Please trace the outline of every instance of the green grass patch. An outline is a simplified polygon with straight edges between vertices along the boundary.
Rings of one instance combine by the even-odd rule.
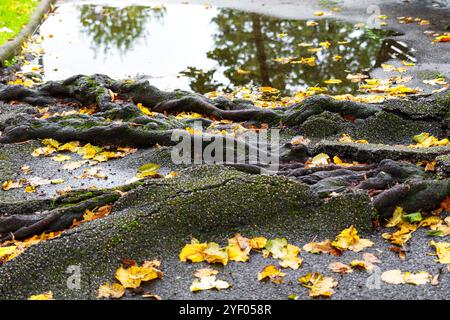
[[[33,11],[39,3],[39,0],[0,0],[0,46],[10,39],[14,38],[21,30],[24,25],[26,25]]]

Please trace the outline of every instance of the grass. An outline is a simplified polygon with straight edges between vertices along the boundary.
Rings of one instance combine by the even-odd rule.
[[[0,45],[4,44],[8,39],[12,39],[20,32],[22,28],[29,20],[30,16],[35,8],[39,2],[39,0],[0,0]]]

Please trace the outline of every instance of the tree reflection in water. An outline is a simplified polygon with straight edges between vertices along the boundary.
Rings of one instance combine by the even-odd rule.
[[[368,29],[358,30],[350,23],[328,19],[317,20],[318,25],[314,27],[307,26],[305,20],[286,20],[229,9],[220,8],[213,19],[211,29],[204,32],[212,32],[212,49],[206,53],[206,58],[216,61],[216,67],[204,71],[202,66],[193,66],[188,63],[184,71],[180,71],[181,76],[189,79],[190,90],[203,93],[219,89],[231,90],[237,86],[270,86],[282,90],[282,94],[290,94],[310,86],[323,86],[325,80],[332,78],[344,80],[342,85],[328,85],[331,94],[355,92],[359,85],[345,80],[346,76],[350,73],[366,72],[378,63],[382,56],[380,49],[389,31]],[[144,40],[149,34],[148,23],[152,18],[162,22],[167,12],[164,7],[129,6],[121,8],[107,6],[84,5],[80,7],[80,20],[83,28],[82,32],[90,36],[96,53],[102,50],[105,55],[110,49],[123,53],[132,49],[135,42]],[[293,57],[297,59],[313,56],[317,59],[315,66],[288,63],[284,64],[274,61],[275,58]],[[299,46],[300,43],[313,43],[313,47],[320,47],[320,42],[330,41],[331,46],[316,53],[308,52],[308,47]],[[333,58],[336,54],[343,58],[338,61]],[[192,45],[195,45],[195,34],[192,34]],[[337,43],[348,39],[346,45]],[[169,34],[166,41],[172,41]],[[184,54],[180,51],[180,60]]]
[[[148,33],[146,26],[150,19],[156,19],[162,21],[166,12],[165,7],[132,6],[122,7],[115,7],[95,5],[83,5],[79,7],[80,17],[80,21],[83,28],[81,31],[91,37],[93,45],[92,49],[97,52],[102,49],[104,54],[111,49],[118,50],[121,54],[132,48],[135,40],[139,39],[145,39]]]
[[[384,38],[390,32],[382,30],[356,30],[353,24],[328,19],[318,20],[317,27],[308,27],[305,20],[285,20],[227,9],[220,9],[218,15],[212,20],[218,30],[214,37],[215,48],[207,53],[208,58],[216,60],[220,68],[217,72],[222,71],[230,83],[226,84],[217,84],[214,80],[214,70],[188,74],[191,78],[191,87],[202,92],[208,92],[211,88],[220,89],[231,89],[236,86],[250,85],[263,86],[271,86],[282,90],[286,95],[308,86],[323,85],[323,81],[332,78],[344,80],[348,73],[366,72],[375,65],[377,56]],[[284,64],[274,61],[275,58],[288,57],[298,58],[316,56],[316,66],[312,67],[299,64]],[[308,52],[308,48],[299,46],[300,42],[313,43],[315,47],[320,47],[319,43],[328,41],[332,44],[328,49],[315,53]],[[358,85],[346,81],[345,85],[333,86],[333,93],[342,93],[351,92],[357,89]],[[336,54],[342,56],[341,60],[336,62],[333,58]],[[349,40],[347,44],[338,45],[338,41]],[[283,37],[279,37],[280,34],[287,34]],[[248,71],[243,72],[238,69]]]

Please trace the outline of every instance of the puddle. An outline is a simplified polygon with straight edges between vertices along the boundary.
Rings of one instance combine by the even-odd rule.
[[[45,37],[42,46],[45,52],[40,58],[45,80],[60,80],[76,74],[104,73],[114,78],[138,77],[146,79],[159,88],[170,90],[177,88],[205,93],[216,90],[230,90],[238,86],[250,85],[276,87],[286,95],[311,86],[325,86],[324,81],[331,78],[344,80],[342,85],[327,85],[330,94],[354,93],[359,85],[345,79],[349,73],[367,73],[371,68],[392,57],[387,47],[391,47],[394,40],[385,41],[391,33],[385,30],[357,29],[353,24],[331,19],[318,19],[315,27],[307,26],[307,20],[286,20],[225,8],[207,8],[202,5],[130,6],[107,6],[87,3],[60,3],[54,14],[50,15],[39,31]],[[300,62],[302,58],[315,57],[315,67]],[[316,52],[310,52],[315,48],[321,48]]]

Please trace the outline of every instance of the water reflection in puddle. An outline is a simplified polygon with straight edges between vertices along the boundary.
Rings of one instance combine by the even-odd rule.
[[[40,31],[44,38],[42,46],[45,51],[41,61],[45,80],[60,80],[76,74],[105,73],[115,78],[138,77],[148,79],[153,85],[170,90],[177,88],[191,90],[203,93],[219,89],[225,90],[244,85],[270,86],[283,90],[286,95],[310,86],[324,85],[324,81],[331,78],[342,79],[345,84],[337,86],[328,85],[331,93],[337,94],[356,91],[358,85],[345,79],[349,73],[366,72],[389,57],[385,48],[381,50],[388,31],[361,29],[355,29],[353,24],[329,19],[317,20],[318,25],[314,27],[308,26],[306,20],[286,20],[223,8],[209,8],[193,5],[170,5],[163,7],[132,6],[116,7],[84,4],[62,3],[54,14],[46,20]],[[315,67],[299,61],[303,58],[315,57]]]

